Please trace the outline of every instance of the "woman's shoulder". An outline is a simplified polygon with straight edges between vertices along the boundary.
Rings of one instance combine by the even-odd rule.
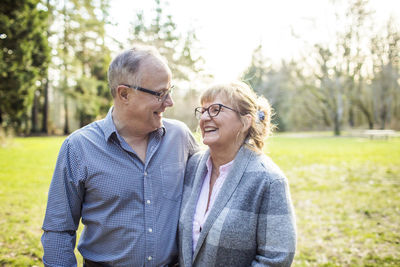
[[[205,155],[208,152],[206,151],[199,151],[197,152],[191,156],[187,162],[186,169],[186,173],[190,173],[194,171],[201,160]]]
[[[201,150],[195,153],[189,158],[188,163],[189,164],[193,164],[198,163],[201,159],[206,153],[206,150]]]
[[[260,177],[260,179],[266,179],[270,182],[272,182],[276,180],[286,180],[286,176],[285,175],[278,165],[268,156],[262,153],[254,153],[252,159],[246,169],[246,172],[249,172],[258,177]]]

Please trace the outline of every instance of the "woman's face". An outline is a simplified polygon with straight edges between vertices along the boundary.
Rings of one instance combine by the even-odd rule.
[[[204,144],[209,146],[211,150],[212,149],[224,149],[239,148],[242,143],[244,138],[244,134],[242,133],[243,125],[240,119],[240,115],[236,112],[230,109],[223,107],[221,107],[219,114],[216,116],[211,118],[207,111],[203,113],[200,119],[199,123],[202,134]],[[213,101],[209,102],[204,102],[202,105],[203,108],[207,108],[213,104],[221,104],[228,107],[233,108],[231,104],[222,96],[217,96]]]

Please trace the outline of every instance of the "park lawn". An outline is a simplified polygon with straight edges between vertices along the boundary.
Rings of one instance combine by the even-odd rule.
[[[382,140],[373,140],[357,138],[290,138],[276,137],[269,140],[267,147],[267,152],[284,171],[289,180],[294,205],[296,212],[298,232],[298,247],[295,259],[294,266],[400,266],[400,139]]]
[[[380,140],[372,140],[357,138],[340,138],[326,137],[298,138],[287,136],[279,136],[268,139],[266,152],[282,168],[289,180],[291,193],[297,216],[298,240],[297,250],[293,266],[400,266],[400,139]],[[44,215],[48,190],[58,151],[65,137],[33,137],[31,138],[16,138],[6,146],[0,148],[0,266],[42,266],[41,258],[42,252],[40,241],[42,223]]]

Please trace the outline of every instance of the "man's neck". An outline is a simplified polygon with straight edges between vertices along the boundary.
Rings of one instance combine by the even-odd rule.
[[[114,124],[118,133],[128,144],[136,153],[141,160],[145,162],[147,146],[148,143],[149,133],[140,131],[134,128],[134,123],[127,124],[124,120],[119,119],[119,114],[114,111],[112,115]]]

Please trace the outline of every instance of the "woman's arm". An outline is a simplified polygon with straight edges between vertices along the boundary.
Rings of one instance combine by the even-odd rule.
[[[294,257],[296,244],[296,233],[295,218],[288,185],[286,177],[273,180],[270,184],[269,189],[266,193],[263,199],[258,220],[257,233],[257,253],[252,263],[252,266],[291,266]]]

